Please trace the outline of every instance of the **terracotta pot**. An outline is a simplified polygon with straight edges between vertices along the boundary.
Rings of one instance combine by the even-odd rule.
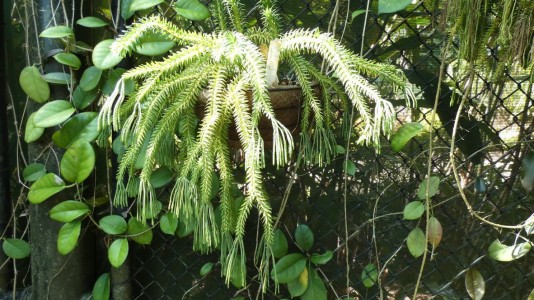
[[[294,137],[300,133],[300,126],[301,110],[303,99],[302,90],[299,85],[287,85],[269,89],[269,94],[271,102],[276,118],[291,132]],[[267,149],[272,146],[273,136],[273,128],[270,120],[263,116],[258,123],[258,128],[264,141],[264,145]],[[241,148],[241,145],[235,124],[232,122],[229,132],[229,144],[231,148],[237,149]],[[205,105],[199,104],[197,107],[197,114],[201,120],[204,115]],[[318,85],[313,86],[315,95],[320,99],[321,91]],[[252,91],[247,91],[247,96],[249,100],[249,104],[252,105]],[[200,103],[205,102],[205,98],[203,96]]]

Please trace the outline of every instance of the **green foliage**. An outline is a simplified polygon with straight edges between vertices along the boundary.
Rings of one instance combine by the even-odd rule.
[[[28,96],[31,99],[38,103],[45,103],[50,97],[50,89],[48,83],[43,79],[41,74],[37,68],[33,66],[28,66],[23,69],[20,74],[19,79],[19,83],[23,90]]]
[[[53,195],[65,189],[65,182],[58,176],[52,173],[48,173],[40,178],[35,182],[31,186],[28,195],[28,200],[34,204],[38,204],[46,200]]]
[[[121,238],[114,241],[113,242],[110,246],[108,250],[108,259],[110,263],[113,267],[118,268],[124,263],[128,255],[129,249],[128,239]]]
[[[380,0],[378,3],[378,14],[389,13],[394,13],[404,9],[405,8],[410,4],[412,3],[412,0]]]
[[[110,215],[104,217],[99,220],[99,225],[100,227],[105,233],[115,235],[122,234],[126,232],[128,228],[128,225],[125,219],[120,216],[114,215]]]
[[[527,254],[530,250],[532,246],[530,242],[525,242],[516,244],[509,246],[503,244],[498,240],[496,240],[489,246],[488,251],[489,257],[495,260],[503,262],[507,262],[515,260]]]
[[[472,300],[479,300],[483,298],[485,291],[485,283],[484,279],[481,274],[477,269],[471,268],[465,273],[465,286],[468,293]]]
[[[422,255],[426,248],[426,241],[425,234],[419,227],[412,229],[412,230],[409,234],[406,241],[409,252],[416,258],[417,258]]]
[[[409,123],[405,123],[395,132],[391,138],[391,147],[393,151],[398,152],[402,150],[409,141],[423,130],[423,126],[417,122],[413,122]]]
[[[371,264],[366,265],[361,275],[361,280],[365,287],[369,288],[375,285],[378,281],[378,270],[376,266],[376,265],[371,263]]]
[[[109,273],[105,273],[101,275],[100,275],[95,283],[92,291],[92,295],[94,300],[109,300],[110,298],[110,286],[111,286]]]
[[[81,229],[81,221],[74,221],[76,222],[65,223],[60,229],[58,234],[57,243],[58,252],[63,255],[67,255],[69,253],[74,250],[78,241],[80,235]]]
[[[72,222],[77,219],[88,214],[90,210],[89,206],[83,202],[71,200],[67,200],[60,203],[53,207],[50,211],[50,218],[54,220],[59,222],[66,223]]]
[[[21,259],[26,257],[30,255],[31,250],[29,245],[26,241],[19,239],[8,238],[3,241],[2,248],[5,254],[9,257],[15,259]]]

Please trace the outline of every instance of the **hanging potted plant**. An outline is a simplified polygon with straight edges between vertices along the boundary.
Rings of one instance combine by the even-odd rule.
[[[183,30],[168,20],[158,17],[145,18],[134,24],[110,46],[112,53],[125,57],[155,35],[166,38],[179,46],[176,50],[162,59],[141,65],[124,73],[112,95],[104,99],[99,118],[99,127],[105,131],[116,130],[125,149],[120,158],[115,205],[126,206],[128,194],[133,188],[137,203],[137,216],[142,222],[151,218],[157,206],[155,188],[149,178],[162,167],[172,170],[176,177],[169,202],[169,210],[194,230],[194,249],[205,253],[219,247],[224,275],[229,278],[235,268],[243,270],[245,258],[243,237],[245,233],[245,223],[253,207],[257,209],[262,221],[262,270],[267,270],[273,237],[273,218],[267,194],[263,186],[262,169],[265,165],[265,152],[272,151],[272,164],[283,167],[290,161],[295,147],[294,132],[300,132],[299,144],[303,163],[320,164],[329,160],[333,154],[336,144],[333,131],[335,114],[333,103],[338,102],[348,108],[353,104],[360,124],[357,128],[360,143],[379,147],[380,134],[390,132],[394,121],[394,108],[364,76],[373,77],[397,90],[405,88],[405,79],[400,71],[389,65],[369,61],[352,53],[330,34],[313,29],[300,29],[282,33],[273,0],[263,0],[258,4],[262,26],[246,27],[241,3],[236,0],[219,0],[214,3],[214,17],[218,25],[218,31],[210,33]],[[232,135],[237,135],[245,166],[246,180],[242,187],[245,197],[236,209],[234,198],[235,183],[231,155]],[[295,74],[296,86],[280,86],[277,77],[280,65]],[[283,113],[275,111],[280,98],[282,102],[291,102],[293,116],[285,125],[278,117]],[[222,222],[216,222],[212,190],[218,184]],[[319,55],[327,72],[309,60],[309,55]],[[126,95],[127,86],[135,83],[134,91]],[[203,113],[198,115],[199,104]],[[296,122],[301,127],[295,130]]]

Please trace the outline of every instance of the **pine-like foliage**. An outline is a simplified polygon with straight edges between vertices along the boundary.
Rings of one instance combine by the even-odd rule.
[[[322,164],[328,162],[334,154],[335,145],[332,102],[347,99],[356,108],[361,126],[357,126],[361,143],[378,147],[381,133],[389,133],[393,125],[394,113],[392,105],[381,97],[376,87],[362,76],[371,76],[395,89],[404,89],[405,80],[402,74],[391,66],[370,61],[353,54],[331,35],[314,30],[296,30],[280,35],[278,18],[273,1],[260,1],[263,28],[245,28],[243,6],[236,0],[223,0],[216,3],[219,27],[225,29],[211,34],[186,31],[159,17],[145,18],[134,24],[112,45],[112,51],[126,57],[148,36],[155,34],[165,35],[180,47],[162,60],[147,63],[124,73],[113,94],[104,101],[99,120],[99,127],[108,127],[120,133],[120,139],[126,150],[121,157],[117,177],[118,182],[115,205],[127,205],[128,191],[133,189],[136,196],[138,218],[143,221],[150,219],[154,211],[156,195],[150,179],[155,171],[164,166],[175,172],[176,178],[168,208],[189,226],[194,226],[194,249],[206,253],[220,246],[223,271],[229,279],[233,266],[241,266],[245,255],[243,240],[246,221],[252,209],[257,209],[262,223],[262,265],[268,265],[273,235],[273,217],[262,177],[266,151],[272,151],[273,165],[284,166],[290,161],[295,145],[292,134],[277,118],[269,97],[269,87],[267,83],[267,59],[256,42],[268,44],[276,41],[280,62],[292,69],[302,90],[303,97],[300,144],[303,162],[309,164]],[[239,137],[246,175],[246,182],[242,189],[246,196],[236,209],[232,158],[228,138],[229,129],[234,125]],[[267,118],[272,125],[272,148],[266,148],[258,127],[261,118]],[[307,59],[308,55],[319,55],[327,66],[337,74],[338,80],[326,75]],[[213,198],[215,193],[220,201],[222,221],[220,225],[216,222]],[[136,84],[134,91],[127,96],[125,86],[132,81]],[[140,181],[133,183],[131,179],[138,176]],[[323,93],[316,93],[316,84]]]

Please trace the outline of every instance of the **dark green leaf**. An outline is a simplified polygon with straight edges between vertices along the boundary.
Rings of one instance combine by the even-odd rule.
[[[160,228],[163,233],[171,235],[174,235],[178,227],[178,220],[176,216],[172,213],[169,212],[162,216],[160,220]]]
[[[214,264],[210,262],[208,262],[203,265],[200,270],[200,276],[204,276],[208,274],[213,268]]]
[[[109,273],[104,273],[98,278],[94,285],[92,293],[93,300],[109,300],[110,298],[110,277]]]
[[[142,223],[135,218],[130,218],[128,222],[128,227],[127,232],[130,238],[139,244],[146,245],[151,244],[153,237],[153,233],[151,228],[147,225]]]
[[[82,75],[79,86],[83,91],[90,91],[96,88],[99,82],[102,75],[102,70],[94,66],[87,68]]]
[[[195,222],[192,220],[188,221],[190,222],[185,222],[181,220],[179,220],[178,227],[176,231],[176,235],[181,238],[183,238],[190,235],[193,231],[195,227]]]
[[[241,256],[237,255],[237,256],[234,260],[232,268],[232,272],[230,276],[230,282],[237,288],[243,288],[246,284],[246,277],[247,271],[245,263]]]
[[[60,72],[52,72],[43,75],[43,79],[47,82],[53,84],[58,84],[65,85],[70,83],[71,81],[71,75],[66,73]]]
[[[420,218],[423,214],[425,210],[425,208],[424,204],[420,201],[412,201],[405,206],[403,213],[403,218],[406,220],[415,220]]]
[[[91,211],[88,205],[82,202],[73,200],[68,200],[60,203],[53,207],[50,211],[50,218],[56,221],[66,223],[72,222],[80,217],[87,215]]]
[[[39,179],[46,174],[46,169],[44,164],[38,163],[34,163],[25,167],[22,173],[24,180],[29,182],[33,182]]]
[[[126,232],[128,227],[126,220],[122,217],[117,215],[111,215],[103,217],[99,222],[99,225],[102,230],[106,233],[115,235],[122,234]]]
[[[64,224],[60,229],[58,235],[57,244],[58,252],[63,255],[70,253],[75,247],[78,241],[80,235],[81,229],[81,224],[80,220],[75,222],[69,223]]]
[[[36,112],[34,116],[33,121],[34,126],[39,127],[46,128],[55,126],[60,124],[67,120],[75,111],[70,102],[63,100],[55,100],[44,105]]]
[[[304,269],[297,279],[294,280],[287,283],[287,286],[291,296],[293,298],[300,296],[307,290],[309,282],[308,268],[304,268]]]
[[[29,245],[26,241],[19,239],[8,238],[4,240],[2,247],[5,254],[9,257],[15,259],[21,259],[26,257],[30,255],[31,250]]]
[[[336,145],[335,149],[337,154],[344,154],[346,151],[344,147],[340,145]]]
[[[322,254],[313,253],[310,259],[311,262],[317,265],[322,265],[327,263],[331,260],[333,256],[333,252],[329,250]]]
[[[72,95],[72,101],[74,105],[77,109],[82,110],[86,108],[95,101],[98,95],[98,89],[95,88],[94,90],[86,91],[82,90],[82,89],[79,84],[75,89]]]
[[[81,26],[91,28],[105,27],[109,24],[105,21],[96,17],[90,16],[89,17],[85,17],[78,20],[77,21],[76,23]]]
[[[430,178],[429,179],[425,178],[421,183],[418,190],[418,198],[421,200],[426,200],[426,196],[427,182],[428,180],[428,197],[432,197],[437,194],[439,190],[440,178],[436,176],[430,176]]]
[[[23,69],[20,74],[19,79],[19,83],[24,92],[28,95],[28,97],[38,103],[45,103],[50,97],[50,89],[48,83],[43,79],[41,74],[37,68],[33,66],[28,66]]]
[[[530,153],[526,154],[522,161],[521,169],[522,173],[522,175],[521,182],[524,189],[529,192],[533,190],[534,184],[534,152],[528,152]]]
[[[344,162],[344,171],[345,171],[347,175],[354,176],[356,173],[357,169],[356,165],[353,161],[349,160]]]
[[[280,258],[286,255],[288,250],[288,243],[286,238],[284,234],[281,230],[277,229],[274,233],[272,248],[272,252],[274,257],[276,258]]]
[[[128,255],[129,249],[129,245],[127,239],[116,239],[110,246],[108,250],[108,259],[110,263],[113,267],[118,268],[124,263]]]
[[[287,283],[294,280],[298,278],[301,273],[306,266],[306,258],[301,254],[297,253],[293,253],[285,256],[280,259],[273,268],[271,273],[271,277],[278,283]]]
[[[80,141],[88,142],[88,143],[93,141],[97,138],[99,133],[97,128],[98,124],[98,113],[94,112],[84,112],[76,115],[67,121],[61,129],[58,137],[56,141],[59,147],[66,148]]]
[[[55,55],[54,54],[54,59],[58,62],[65,65],[69,66],[76,70],[80,68],[81,64],[81,62],[79,58],[75,55],[71,53],[59,53]]]
[[[496,240],[489,246],[488,251],[490,258],[499,261],[505,262],[512,261],[521,257],[525,255],[530,251],[531,247],[530,242],[525,242],[510,246],[503,245],[499,240]]]
[[[301,300],[327,300],[327,292],[324,283],[318,275],[314,269],[309,269],[309,280],[308,287],[305,293],[301,296]]]
[[[361,280],[365,287],[369,288],[375,285],[378,281],[378,271],[375,265],[371,263],[371,264],[366,265],[361,275]]]
[[[123,0],[120,2],[121,6],[121,16],[124,20],[128,20],[131,16],[132,17],[135,12],[136,11],[131,10],[130,7],[133,0]]]
[[[313,244],[314,240],[314,236],[312,231],[311,230],[307,225],[303,224],[299,224],[296,229],[295,233],[295,237],[297,245],[303,250],[307,252],[308,251],[309,251]]]
[[[58,176],[52,173],[50,173],[43,176],[38,180],[31,185],[28,195],[28,200],[33,204],[37,204],[41,203],[53,195],[65,189],[65,184],[63,180]]]
[[[420,256],[424,253],[424,251],[426,248],[426,242],[425,233],[419,228],[414,228],[409,234],[407,240],[407,244],[409,252],[416,258]]]
[[[150,178],[150,182],[153,188],[159,188],[164,186],[171,181],[174,175],[172,171],[168,168],[164,166],[157,169],[157,170],[153,172]]]
[[[351,15],[351,19],[352,21],[360,15],[365,14],[366,12],[366,10],[362,9],[361,10],[357,10],[352,13]]]
[[[113,67],[122,61],[122,57],[118,55],[111,52],[110,47],[114,40],[113,39],[109,39],[100,42],[94,47],[92,55],[92,59],[94,66],[102,70],[111,68]]]
[[[395,132],[391,138],[391,147],[393,151],[397,152],[401,151],[410,140],[423,130],[423,125],[419,124],[421,123],[414,122],[404,124]],[[394,0],[395,2],[400,0]]]
[[[165,54],[175,46],[175,42],[171,40],[167,37],[161,34],[154,33],[142,39],[139,45],[135,47],[134,51],[142,55],[151,56],[155,56]]]
[[[58,26],[50,27],[44,30],[39,36],[43,38],[60,38],[72,36],[74,35],[73,29],[67,26],[62,25]]]
[[[378,5],[378,14],[388,13],[392,13],[397,12],[404,9],[405,8],[410,4],[411,4],[412,0],[379,0]]]
[[[35,141],[39,139],[42,135],[44,132],[44,128],[35,126],[34,123],[35,112],[29,116],[29,117],[26,124],[25,130],[25,134],[24,139],[26,143],[30,143]]]
[[[95,153],[93,147],[88,142],[81,140],[71,145],[63,155],[60,166],[61,174],[65,179],[71,182],[80,183],[87,179],[94,169],[95,163]]]
[[[178,15],[180,15],[188,19],[196,21],[201,21],[206,19],[211,16],[209,11],[202,3],[197,0],[177,0],[174,4],[174,8]]]
[[[471,268],[465,273],[465,283],[466,289],[470,297],[474,300],[481,300],[485,292],[485,283],[484,279],[478,270]]]

